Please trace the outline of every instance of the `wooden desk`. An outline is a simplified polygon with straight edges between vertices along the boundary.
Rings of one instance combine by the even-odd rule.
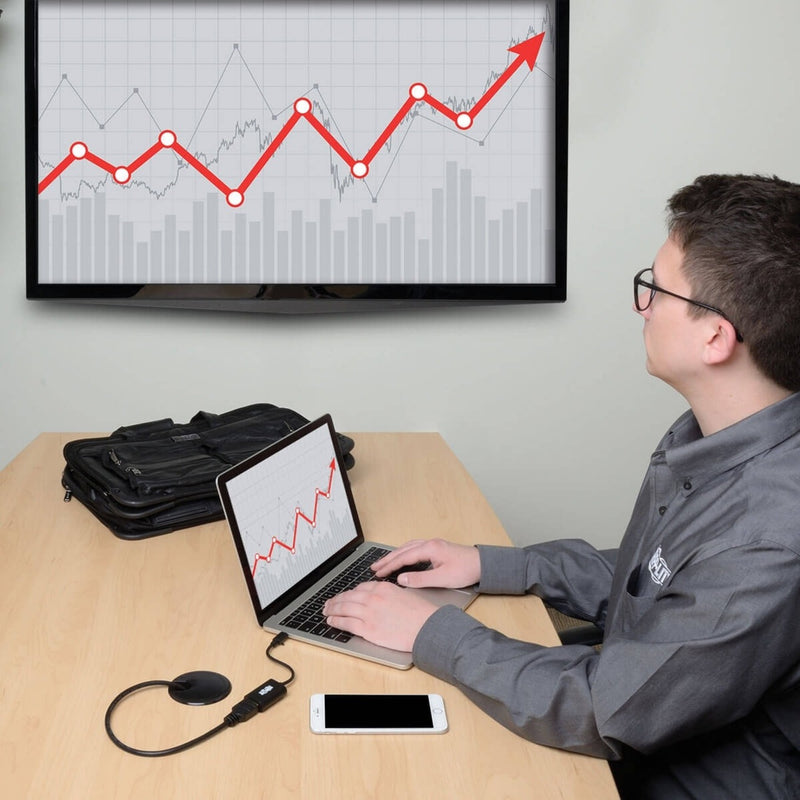
[[[265,713],[183,753],[162,758],[141,758],[122,752],[106,736],[103,721],[108,702],[126,687],[150,679],[170,680],[187,671],[207,668],[229,676],[233,693],[219,704],[196,709],[173,702],[164,688],[147,689],[124,700],[114,715],[114,729],[123,741],[147,750],[168,747],[192,738],[217,725],[243,695],[270,677],[285,679],[284,671],[263,656],[270,637],[257,626],[224,521],[137,542],[119,541],[77,502],[64,503],[60,482],[63,445],[78,434],[42,434],[0,474],[0,783],[7,798],[215,798],[415,798],[611,798],[617,796],[605,762],[529,744],[475,709],[458,690],[418,670],[398,671],[290,640],[274,654],[295,666],[298,675],[286,698]],[[463,542],[509,543],[504,530],[472,480],[438,434],[355,434],[357,466],[349,473],[367,537],[397,544],[411,537],[436,535]],[[309,733],[308,696],[323,692],[440,692],[445,698],[451,730],[442,736],[320,736]],[[558,642],[541,603],[535,598],[484,597],[477,598],[468,613],[511,634],[553,644]]]

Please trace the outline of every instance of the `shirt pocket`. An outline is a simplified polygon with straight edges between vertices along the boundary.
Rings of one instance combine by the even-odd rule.
[[[628,630],[635,626],[642,618],[655,604],[658,587],[649,579],[649,575],[646,568],[639,565],[631,571],[628,577],[625,588],[620,597],[614,618],[614,630],[619,631]]]

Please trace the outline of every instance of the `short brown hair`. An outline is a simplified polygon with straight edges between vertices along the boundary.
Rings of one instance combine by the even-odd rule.
[[[675,193],[668,202],[668,227],[670,235],[685,253],[683,268],[694,298],[722,310],[741,334],[755,364],[769,378],[779,385],[792,391],[800,391],[800,185],[773,177],[738,175],[704,175]],[[708,313],[696,307],[691,313]]]

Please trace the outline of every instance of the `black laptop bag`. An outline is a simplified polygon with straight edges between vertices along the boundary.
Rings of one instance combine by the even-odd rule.
[[[219,414],[199,412],[186,424],[177,424],[167,419],[121,427],[106,437],[74,440],[64,447],[65,466],[61,482],[66,490],[65,501],[75,497],[116,535],[124,539],[141,539],[224,518],[215,483],[218,474],[307,423],[307,419],[293,410],[268,404],[256,404]],[[352,438],[336,434],[348,470],[354,463]]]

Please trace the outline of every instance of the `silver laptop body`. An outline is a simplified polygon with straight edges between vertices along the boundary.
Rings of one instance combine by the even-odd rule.
[[[359,570],[370,576],[368,564],[393,547],[365,541],[330,415],[325,415],[219,475],[217,486],[258,622],[269,631],[288,633],[292,637],[404,670],[412,666],[411,653],[381,647],[317,621],[325,597],[318,597],[320,590],[329,585],[327,595],[338,593],[346,584],[338,577],[350,570]],[[403,591],[421,592],[436,605],[452,604],[465,609],[477,594],[473,589],[407,589]]]

